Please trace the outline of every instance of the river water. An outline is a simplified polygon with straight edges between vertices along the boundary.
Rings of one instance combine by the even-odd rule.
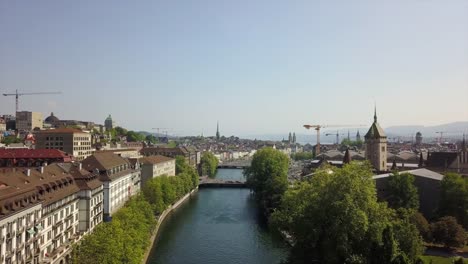
[[[284,243],[271,235],[264,223],[260,219],[255,203],[248,189],[232,188],[209,188],[200,190],[165,219],[161,227],[160,232],[152,249],[147,263],[168,264],[269,264],[279,263],[286,255],[288,249]],[[219,169],[216,177],[231,180],[244,180],[241,169]]]

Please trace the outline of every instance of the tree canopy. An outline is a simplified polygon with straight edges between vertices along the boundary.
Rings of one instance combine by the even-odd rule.
[[[415,177],[408,173],[404,173],[400,174],[398,172],[394,172],[389,178],[387,187],[389,196],[387,200],[390,207],[395,208],[419,209],[419,197],[417,189],[414,184]]]
[[[13,135],[8,136],[4,137],[1,141],[1,143],[8,145],[14,143],[18,143],[22,142],[22,140]]]
[[[354,147],[361,148],[363,146],[364,142],[361,140],[359,140],[353,141],[347,138],[344,138],[341,143],[341,146],[344,147]]]
[[[298,152],[300,153],[291,154],[291,158],[297,161],[302,160],[308,160],[313,158],[313,153],[311,152]]]
[[[244,171],[247,181],[248,186],[254,191],[257,202],[259,205],[261,210],[268,216],[273,210],[279,206],[282,196],[288,187],[287,172],[288,174],[289,159],[287,155],[279,151],[272,148],[264,148],[259,150],[254,154],[251,165]]]
[[[182,170],[175,176],[159,176],[149,180],[139,195],[130,199],[123,208],[114,214],[111,222],[99,224],[92,233],[85,236],[79,243],[74,246],[73,255],[74,263],[106,264],[129,263],[141,263],[143,257],[146,250],[150,243],[150,237],[155,225],[155,216],[159,215],[171,205],[190,191],[198,186],[198,175],[192,167],[182,164]],[[112,239],[109,239],[109,235],[112,235]]]
[[[202,175],[207,175],[210,177],[214,177],[216,173],[219,161],[218,160],[211,152],[206,152],[202,154],[201,161]]]
[[[465,245],[466,236],[465,231],[462,226],[457,223],[457,218],[450,216],[446,216],[441,218],[436,222],[431,225],[432,235],[434,242],[445,245],[447,247],[461,247]]]
[[[278,210],[271,215],[271,224],[283,233],[290,235],[293,240],[293,246],[288,263],[302,263],[314,261],[318,263],[391,263],[400,259],[414,259],[420,254],[422,242],[417,229],[410,221],[399,220],[395,211],[387,207],[385,203],[378,202],[371,168],[369,164],[364,165],[353,162],[341,168],[327,167],[317,170],[313,177],[308,181],[304,181],[291,188],[285,193]]]
[[[440,217],[445,216],[452,216],[457,219],[458,223],[462,224],[464,228],[468,228],[468,179],[464,178],[457,174],[453,173],[448,173],[443,179],[441,183],[441,192],[439,205],[438,210],[438,214]]]

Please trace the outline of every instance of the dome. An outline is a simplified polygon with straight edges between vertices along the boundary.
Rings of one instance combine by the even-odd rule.
[[[422,135],[422,133],[421,132],[417,132],[416,135],[417,137],[421,137]]]
[[[53,123],[58,122],[60,121],[58,117],[57,119],[56,115],[55,117],[53,111],[50,116],[45,119],[44,122],[49,123]]]

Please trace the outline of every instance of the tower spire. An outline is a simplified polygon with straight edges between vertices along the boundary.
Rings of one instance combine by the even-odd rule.
[[[376,107],[376,102],[374,105],[374,122],[377,122],[377,118]]]
[[[217,121],[217,125],[216,138],[218,141],[220,139],[219,126],[219,121]]]
[[[467,150],[465,139],[465,133],[463,134],[462,147],[462,151],[464,152],[468,151]]]

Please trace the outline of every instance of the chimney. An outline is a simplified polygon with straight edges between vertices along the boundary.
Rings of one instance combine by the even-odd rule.
[[[31,171],[32,170],[28,169],[26,171],[26,176],[30,177],[29,176],[31,175]]]
[[[78,166],[78,170],[81,171],[82,169],[82,163],[79,163]]]
[[[41,166],[40,169],[40,173],[43,174],[44,172],[44,166]]]

